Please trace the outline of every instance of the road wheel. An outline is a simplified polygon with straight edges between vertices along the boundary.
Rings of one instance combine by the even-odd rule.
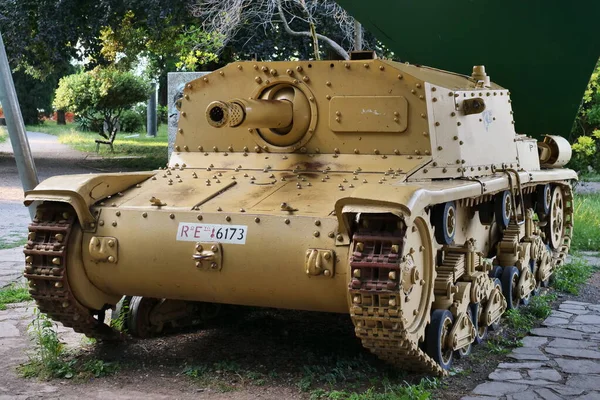
[[[443,369],[447,370],[451,367],[453,359],[453,350],[447,343],[447,339],[453,324],[453,314],[448,310],[442,310],[438,309],[433,311],[430,324],[428,325],[426,335],[426,353],[435,360]]]

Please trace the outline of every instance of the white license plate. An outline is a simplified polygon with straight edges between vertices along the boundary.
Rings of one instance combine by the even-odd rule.
[[[248,227],[240,225],[226,225],[212,224],[192,223],[180,222],[177,233],[176,240],[181,241],[208,242],[212,242],[236,244],[245,244],[247,235]]]

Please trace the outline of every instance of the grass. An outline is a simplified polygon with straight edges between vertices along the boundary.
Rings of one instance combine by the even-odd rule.
[[[94,358],[79,357],[78,355],[67,350],[59,339],[55,324],[45,315],[36,310],[34,314],[34,318],[29,327],[29,332],[34,341],[34,349],[29,356],[29,361],[19,366],[18,371],[21,376],[28,378],[37,378],[46,380],[53,379],[69,379],[76,378],[84,380],[94,377],[98,378],[116,373],[120,368],[120,364],[108,362]]]
[[[580,181],[587,182],[600,182],[600,174],[599,174],[595,172],[590,172],[592,173],[585,171],[587,172],[579,172],[579,177]]]
[[[550,315],[552,311],[552,302],[556,300],[556,295],[551,293],[547,293],[542,295],[533,296],[527,306],[522,306],[517,309],[508,310],[503,316],[503,321],[509,332],[505,335],[499,335],[491,337],[486,341],[486,345],[489,352],[493,354],[508,354],[512,348],[521,347],[522,343],[521,339],[535,326]]]
[[[0,289],[0,310],[6,310],[6,304],[23,302],[31,299],[31,297],[27,289],[28,288],[13,285]]]
[[[239,381],[242,386],[248,384],[256,386],[264,386],[270,377],[260,372],[247,370],[243,369],[240,365],[235,362],[227,361],[223,361],[208,365],[205,364],[185,367],[182,374],[187,376],[197,381],[200,385],[210,387],[220,392],[230,392],[236,390],[236,386],[231,384],[232,381]]]
[[[119,133],[114,142],[114,152],[111,152],[108,145],[101,145],[97,154],[95,139],[103,139],[96,133],[79,131],[74,123],[63,126],[57,125],[53,122],[47,121],[39,125],[30,125],[26,127],[28,131],[41,132],[57,136],[60,143],[65,144],[79,151],[98,155],[105,158],[105,162],[111,165],[117,164],[125,168],[142,169],[154,169],[163,166],[167,163],[167,154],[168,138],[167,125],[163,124],[159,126],[157,137],[153,138],[146,137],[144,132],[137,137],[126,138],[131,134]]]
[[[579,250],[600,251],[600,220],[600,193],[586,194],[576,195],[574,199],[574,233],[571,248],[574,250]]]
[[[558,268],[552,276],[553,282],[553,286],[558,290],[577,295],[579,292],[579,287],[583,284],[590,278],[594,271],[594,267],[590,266],[584,259],[574,256],[568,264],[565,264]]]
[[[6,127],[2,126],[0,128],[0,143],[7,141],[8,137],[8,133],[6,129]]]
[[[377,390],[374,386],[363,392],[353,392],[333,390],[334,391],[327,391],[323,389],[318,389],[311,392],[310,400],[321,400],[325,399],[332,400],[426,400],[432,398],[432,394],[430,390],[437,388],[440,384],[438,380],[425,378],[418,384],[414,385],[410,385],[406,383],[393,385],[388,383],[385,383],[382,391]]]
[[[5,237],[0,238],[0,250],[12,249],[13,248],[20,247],[26,244],[27,242],[27,238],[24,238],[20,235],[15,235],[11,236]]]

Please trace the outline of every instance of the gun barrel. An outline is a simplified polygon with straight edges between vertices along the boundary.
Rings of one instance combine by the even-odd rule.
[[[225,126],[236,127],[280,129],[288,127],[292,124],[293,118],[293,103],[287,100],[236,99],[229,101],[215,101],[209,104],[206,110],[206,117],[209,124],[214,127],[221,127]]]

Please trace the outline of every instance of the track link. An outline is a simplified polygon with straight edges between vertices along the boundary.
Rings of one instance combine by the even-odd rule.
[[[361,339],[363,346],[383,360],[397,366],[428,374],[443,375],[447,372],[419,347],[419,341],[407,334],[400,302],[388,300],[400,295],[400,284],[398,279],[390,279],[390,273],[400,271],[400,256],[405,235],[405,230],[392,233],[363,230],[353,236],[354,249],[350,259],[351,270],[360,269],[361,280],[351,280],[349,288],[352,303],[350,315],[355,327],[356,336]],[[393,246],[398,246],[398,251],[392,251]],[[362,244],[359,248],[358,243]]]
[[[58,205],[43,205],[38,208],[36,216],[29,226],[29,239],[23,250],[26,256],[26,265],[24,275],[28,280],[30,294],[36,302],[39,310],[77,332],[82,333],[89,337],[101,340],[118,340],[124,337],[121,333],[107,325],[103,321],[104,311],[93,311],[82,305],[77,301],[69,285],[66,268],[68,245],[71,232],[76,220],[76,215],[70,208]]]

